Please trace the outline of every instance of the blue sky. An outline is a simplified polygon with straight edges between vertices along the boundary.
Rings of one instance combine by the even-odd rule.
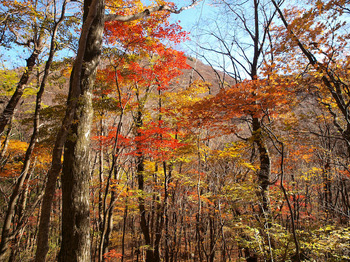
[[[190,37],[192,40],[180,45],[177,48],[188,53],[191,48],[195,48],[193,42],[196,42],[196,37],[198,24],[201,24],[208,16],[210,17],[213,10],[208,4],[210,0],[201,0],[195,7],[186,10],[179,14],[172,14],[171,19],[172,22],[179,21],[184,30],[190,33]],[[2,47],[0,47],[0,53],[2,60],[0,64],[0,67],[14,68],[18,67],[25,66],[25,60],[30,56],[26,49],[19,46],[15,46],[17,47],[9,50]],[[175,3],[180,7],[189,5],[192,2],[189,0],[176,0]],[[60,52],[60,56],[65,57],[75,55],[70,51],[64,51],[64,50]]]
[[[197,44],[204,40],[200,37],[201,29],[206,28],[207,24],[214,20],[219,15],[218,10],[214,7],[209,4],[213,1],[211,0],[201,0],[197,5],[192,8],[186,10],[179,14],[172,14],[171,21],[180,21],[179,23],[183,28],[183,30],[189,32],[190,41],[187,41],[175,47],[177,49],[185,52],[185,54],[191,56],[195,58],[200,59],[196,53],[201,53]],[[192,2],[189,0],[177,0],[173,2],[175,2],[179,7],[186,6]]]
[[[197,5],[192,8],[186,10],[179,14],[173,14],[172,17],[175,20],[179,20],[182,22],[180,23],[184,28],[185,30],[192,31],[193,27],[204,17],[210,12],[210,8],[207,3],[209,2],[205,0],[202,1],[200,1]],[[180,7],[181,6],[186,6],[187,2],[189,1],[179,0],[174,2]]]

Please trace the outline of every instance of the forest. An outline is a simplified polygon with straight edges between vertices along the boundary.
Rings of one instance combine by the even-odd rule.
[[[119,262],[163,262],[192,261],[198,262],[255,261],[350,261],[350,46],[350,0],[186,0],[171,2],[160,0],[0,0],[0,261]]]

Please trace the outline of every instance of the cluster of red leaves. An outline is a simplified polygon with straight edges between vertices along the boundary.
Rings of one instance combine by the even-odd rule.
[[[186,145],[180,142],[176,137],[176,131],[166,126],[162,120],[157,122],[151,122],[143,126],[144,127],[137,130],[137,135],[132,141],[134,149],[130,154],[137,155],[146,155],[150,157],[155,160],[159,160],[163,161],[168,160],[172,157],[176,149]]]
[[[183,74],[182,69],[190,69],[186,62],[186,58],[182,52],[166,47],[160,44],[153,47],[153,57],[148,62],[145,58],[137,61],[128,61],[122,57],[118,62],[118,69],[117,73],[118,81],[121,85],[136,84],[139,86],[146,86],[157,85],[159,90],[165,90],[172,80]],[[105,69],[105,73],[108,75],[109,79],[115,79],[115,72],[109,69]]]
[[[117,46],[121,53],[132,54],[132,59],[123,55],[116,59],[118,81],[125,84],[132,82],[143,86],[157,85],[159,89],[165,89],[173,79],[182,74],[181,69],[188,69],[189,67],[186,62],[186,58],[183,53],[167,47],[164,43],[169,42],[176,44],[182,42],[188,39],[188,32],[182,31],[182,27],[177,23],[168,23],[169,14],[165,12],[157,12],[144,19],[127,23],[121,22],[109,22],[105,24],[105,33],[106,39],[109,44]],[[110,79],[115,79],[115,72],[108,73]]]
[[[149,53],[153,52],[154,46],[161,45],[161,41],[167,40],[173,43],[179,43],[188,39],[188,32],[182,31],[182,27],[177,23],[170,24],[167,20],[170,14],[162,13],[158,13],[156,14],[152,14],[148,19],[144,19],[134,22],[127,23],[115,21],[106,23],[105,26],[105,36],[108,43],[114,45],[122,46],[128,50],[140,53],[144,52]]]
[[[135,136],[126,136],[119,134],[118,135],[116,130],[111,130],[107,136],[96,136],[92,139],[99,142],[99,144],[105,146],[114,144],[116,140],[117,148],[123,148],[127,149],[124,154],[126,155],[141,156],[139,155],[147,156],[154,160],[159,160],[164,161],[170,159],[174,154],[177,149],[186,145],[186,144],[181,142],[176,138],[177,132],[171,128],[167,127],[163,121],[159,121],[157,122],[151,122],[138,129]]]

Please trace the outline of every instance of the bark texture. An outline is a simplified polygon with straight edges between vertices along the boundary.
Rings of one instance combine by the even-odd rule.
[[[73,100],[77,100],[72,124],[65,144],[64,155],[62,182],[62,243],[58,261],[70,262],[68,261],[80,261],[82,262],[91,261],[90,252],[90,230],[89,207],[89,187],[90,175],[89,168],[87,164],[89,160],[89,144],[93,109],[92,108],[92,89],[95,81],[96,71],[101,52],[102,37],[104,26],[104,0],[86,0],[84,3],[84,9],[83,26],[78,53],[71,78],[69,99]]]
[[[260,164],[260,168],[258,172],[258,178],[260,190],[259,195],[262,201],[262,212],[266,212],[269,210],[268,193],[269,182],[271,170],[271,163],[267,146],[263,137],[262,131],[261,124],[258,118],[253,117],[253,126],[252,124],[253,132],[253,137],[254,141],[257,146],[258,150]]]

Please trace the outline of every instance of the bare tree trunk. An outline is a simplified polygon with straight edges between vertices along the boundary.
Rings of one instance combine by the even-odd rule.
[[[122,239],[121,243],[122,249],[122,253],[121,262],[124,262],[125,256],[125,242],[126,230],[126,226],[128,214],[128,198],[126,198],[125,202],[125,206],[123,218],[123,224]]]
[[[93,109],[92,106],[92,92],[101,51],[102,37],[104,26],[104,12],[105,8],[103,0],[84,0],[84,8],[83,27],[79,44],[78,53],[73,70],[70,85],[70,99],[78,101],[74,113],[73,123],[70,128],[70,134],[65,144],[63,168],[62,181],[62,243],[58,261],[67,262],[72,261],[76,262],[78,261],[82,262],[91,261],[90,248],[89,188],[90,175],[89,166],[86,164],[89,160],[89,151],[91,126]]]
[[[147,246],[146,253],[146,262],[156,262],[160,260],[155,260],[152,242],[149,225],[150,224],[147,220],[145,205],[145,198],[141,194],[138,198],[138,203],[140,218],[140,225],[142,233],[144,238],[145,244]],[[144,155],[138,143],[136,146],[137,155],[136,158],[136,171],[138,182],[138,190],[143,193],[144,190],[144,173],[145,169],[144,164]],[[142,122],[142,114],[141,109],[138,109],[135,119],[136,137],[142,136],[138,129],[142,127],[143,123]]]
[[[101,234],[99,246],[99,262],[104,261],[103,255],[108,252],[109,239],[110,237],[113,219],[113,211],[114,203],[116,199],[115,194],[115,192],[112,188],[110,195],[110,200],[108,208],[107,205],[107,198],[109,194],[113,170],[114,168],[115,158],[113,155],[113,163],[107,179],[106,187],[101,209],[103,214],[101,224],[101,229],[100,227]]]
[[[14,116],[13,114],[10,120],[9,119],[9,124],[4,141],[3,141],[1,150],[0,155],[0,161],[2,161],[7,151],[8,146],[9,142],[12,129],[12,123]]]
[[[164,262],[169,262],[170,257],[169,256],[169,238],[170,240],[169,231],[169,205],[168,200],[169,194],[168,185],[169,181],[171,178],[171,171],[172,167],[170,166],[169,165],[169,170],[167,173],[167,166],[165,161],[163,161],[164,179],[164,212],[165,222],[164,220],[165,226],[165,244],[164,242],[165,248],[164,246],[165,252]]]
[[[199,141],[197,141],[198,159],[198,173],[197,188],[198,204],[198,208],[196,216],[196,239],[197,241],[196,246],[198,254],[198,258],[200,262],[204,261],[203,260],[202,244],[203,240],[202,231],[202,209],[201,194],[201,190],[200,186],[201,182],[201,169],[200,171],[201,165],[201,161],[200,148]]]

